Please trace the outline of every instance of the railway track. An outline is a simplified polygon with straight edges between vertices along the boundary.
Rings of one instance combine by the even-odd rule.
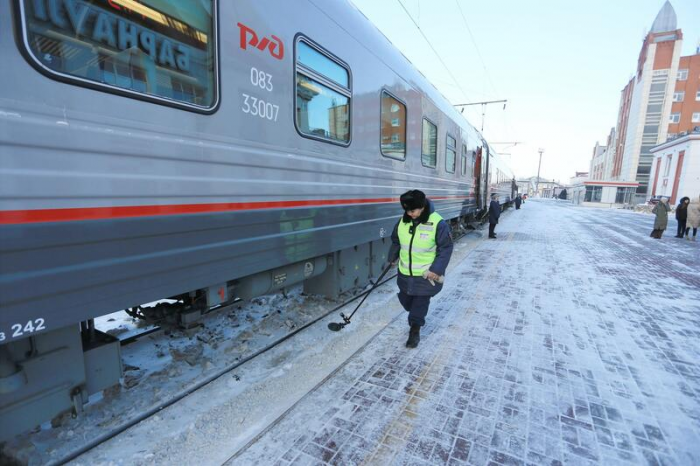
[[[61,465],[73,460],[115,437],[125,431],[150,418],[159,412],[183,399],[254,359],[270,351],[299,333],[317,324],[322,320],[368,294],[370,290],[367,290],[338,305],[303,325],[295,329],[264,347],[245,357],[219,370],[170,398],[152,407],[146,411],[113,429],[100,435],[84,445],[59,459],[47,464],[54,465]],[[156,327],[129,337],[122,341],[122,345],[128,344],[146,335],[163,329]],[[397,277],[395,273],[378,284],[378,288]]]
[[[243,358],[225,366],[192,385],[113,428],[92,439],[88,442],[55,460],[46,463],[52,465],[61,465],[76,459],[152,417],[163,410],[182,400],[242,366],[272,350],[301,332],[320,323],[324,319],[367,295],[371,290],[371,288],[322,313],[306,323],[296,328]],[[136,334],[130,335],[121,340],[122,347],[128,345],[143,337],[164,330],[160,327],[154,326]],[[239,302],[234,302],[216,309],[221,312],[232,309]],[[395,273],[380,282],[377,286],[378,288],[397,277]],[[324,380],[331,376],[343,367],[343,362],[327,376]],[[455,239],[456,243],[470,232],[465,232]],[[386,327],[385,326],[370,338],[369,342]],[[385,324],[390,325],[393,320]]]

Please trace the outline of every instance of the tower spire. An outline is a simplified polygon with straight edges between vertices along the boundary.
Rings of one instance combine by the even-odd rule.
[[[666,0],[663,6],[657,15],[656,19],[655,19],[650,32],[655,33],[674,31],[677,29],[677,17],[674,9],[669,0]]]

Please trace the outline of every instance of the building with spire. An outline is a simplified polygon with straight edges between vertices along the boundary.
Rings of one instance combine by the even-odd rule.
[[[608,146],[602,155],[596,148],[591,165],[591,171],[597,180],[604,181],[610,189],[617,182],[616,190],[628,190],[636,183],[633,196],[618,194],[617,198],[639,203],[651,197],[651,178],[654,159],[653,148],[669,139],[692,132],[695,126],[700,126],[700,53],[691,56],[681,57],[683,34],[677,26],[677,17],[672,5],[666,0],[645,37],[638,58],[636,71],[621,92],[616,127],[608,139]]]
[[[646,197],[653,156],[650,149],[666,139],[682,44],[682,32],[677,27],[676,13],[668,0],[666,0],[644,41],[639,55],[636,73],[622,91],[618,120],[618,138],[615,157],[612,164],[611,179],[622,181],[639,181],[636,193],[640,201]]]

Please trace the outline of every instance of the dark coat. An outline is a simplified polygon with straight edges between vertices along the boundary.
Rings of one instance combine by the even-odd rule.
[[[667,203],[661,201],[651,210],[655,215],[654,230],[664,230],[667,228],[668,220],[668,212],[671,210]]]
[[[438,223],[436,235],[436,247],[437,245],[436,257],[429,270],[438,275],[444,276],[452,254],[453,246],[449,225],[443,220]],[[406,276],[399,272],[397,278],[397,283],[401,291],[412,296],[433,296],[442,290],[442,284],[438,283],[434,286],[427,280],[422,277]],[[389,252],[388,258],[390,262],[398,261],[400,249],[400,242],[398,234],[398,229],[399,223],[403,221],[403,217],[395,226],[391,236],[392,240],[392,245]],[[428,214],[435,212],[433,203],[428,198]]]
[[[495,200],[490,201],[489,214],[489,223],[492,224],[498,224],[498,222],[501,212],[501,208],[499,202]]]
[[[687,220],[688,212],[688,204],[685,203],[686,200],[690,201],[691,200],[687,197],[682,197],[684,198],[681,198],[675,212],[675,218],[678,220]]]
[[[518,208],[521,206],[522,198],[519,196],[518,195],[515,199],[515,203],[517,209]]]

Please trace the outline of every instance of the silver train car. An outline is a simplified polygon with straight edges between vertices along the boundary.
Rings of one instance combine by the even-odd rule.
[[[517,185],[514,174],[504,157],[493,150],[489,150],[489,165],[487,173],[487,180],[489,193],[494,193],[498,194],[500,203],[505,204],[509,204],[514,201],[517,191]]]
[[[0,441],[69,409],[78,411],[89,395],[118,382],[121,371],[118,341],[94,329],[93,318],[164,298],[175,298],[175,304],[137,311],[147,316],[174,314],[186,326],[206,310],[239,297],[247,298],[304,281],[306,291],[334,296],[366,283],[385,265],[390,233],[399,215],[398,196],[408,189],[423,189],[443,216],[456,225],[484,212],[490,192],[498,190],[504,203],[513,197],[503,193],[512,174],[479,134],[353,5],[343,0],[188,1],[168,0],[14,0],[0,3],[0,266]]]

